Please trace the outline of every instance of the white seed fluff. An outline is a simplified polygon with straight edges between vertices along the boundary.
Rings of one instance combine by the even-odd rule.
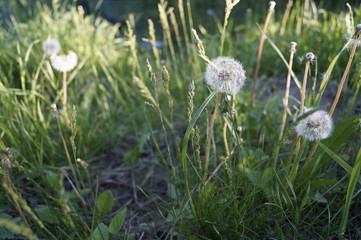
[[[58,55],[53,55],[50,57],[51,63],[54,69],[61,72],[66,72],[70,71],[75,68],[76,64],[77,66],[77,61],[78,61],[76,53],[72,51],[69,51],[67,55],[62,55],[56,56]]]
[[[205,76],[205,80],[208,85],[215,91],[229,94],[236,94],[243,86],[246,78],[245,71],[240,63],[233,58],[220,56],[212,60],[208,65],[206,69]]]
[[[324,139],[330,136],[332,132],[333,128],[333,123],[332,119],[327,112],[323,111],[322,109],[311,114],[305,118],[300,121],[296,127],[296,132],[303,137],[310,141],[312,141]],[[313,109],[307,109],[309,110],[307,111],[311,110]]]
[[[44,53],[51,56],[54,55],[58,54],[60,52],[61,48],[59,41],[55,39],[48,39],[43,42],[42,46]]]

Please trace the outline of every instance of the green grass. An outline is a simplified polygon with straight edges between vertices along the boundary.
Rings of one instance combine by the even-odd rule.
[[[232,11],[226,25],[222,16],[213,16],[212,23],[197,21],[198,10],[185,1],[167,3],[161,0],[158,8],[161,18],[149,21],[149,32],[135,32],[135,17],[130,15],[126,26],[120,33],[118,27],[97,16],[84,14],[71,3],[37,4],[29,7],[29,12],[20,15],[24,2],[12,3],[10,7],[15,15],[4,21],[0,29],[0,149],[1,164],[0,177],[2,183],[0,195],[0,239],[22,236],[33,239],[213,239],[358,239],[361,216],[358,210],[360,206],[360,103],[358,93],[361,86],[359,56],[357,52],[334,116],[335,129],[330,137],[321,141],[313,156],[308,159],[314,143],[301,139],[299,155],[294,156],[295,121],[298,116],[299,90],[293,80],[290,94],[288,118],[283,139],[278,141],[287,66],[281,56],[288,62],[290,41],[297,41],[296,59],[311,50],[318,58],[311,66],[305,106],[329,110],[350,54],[346,21],[349,12],[348,8],[331,11],[321,10],[316,13],[299,1],[293,6],[284,36],[279,34],[284,9],[277,8],[269,26],[261,62],[259,84],[255,105],[252,110],[250,104],[252,79],[265,11],[245,11],[242,23]],[[229,98],[221,94],[219,110],[214,123],[213,136],[207,136],[210,119],[216,103],[216,92],[211,92],[204,82],[204,74],[208,59],[219,57],[221,50],[223,55],[235,58],[243,64],[247,72],[247,84],[241,92]],[[41,43],[49,37],[59,39],[63,54],[72,49],[78,54],[78,66],[68,74],[69,114],[72,120],[72,128],[67,127],[62,115],[56,117],[50,107],[54,102],[60,109],[62,100],[61,73],[52,70],[49,58],[42,53]],[[165,45],[163,49],[138,47],[142,39],[154,44],[158,35]],[[305,63],[294,61],[293,74],[301,82]],[[353,27],[360,21],[361,8],[353,5]],[[206,138],[211,138],[209,166],[205,165]],[[174,7],[174,19],[169,13],[169,7]],[[236,12],[242,1],[231,10]]]

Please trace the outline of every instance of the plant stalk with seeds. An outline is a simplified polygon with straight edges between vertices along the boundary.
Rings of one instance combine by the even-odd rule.
[[[67,146],[63,132],[59,119],[59,113],[56,104],[52,104],[51,107],[51,109],[57,121],[59,132],[64,148],[66,156],[67,159],[73,176],[76,184],[76,190],[80,193],[81,191],[80,186],[76,173],[74,166],[72,162],[70,154]]]
[[[224,45],[225,38],[226,32],[226,28],[228,24],[228,19],[232,10],[234,7],[234,6],[238,4],[240,0],[226,0],[226,3],[225,14],[223,28],[221,38],[220,55],[223,55]]]
[[[9,158],[7,155],[7,150],[5,147],[5,146],[1,140],[0,141],[0,151],[1,163],[5,171],[4,185],[8,186],[9,189],[10,187],[12,191],[14,191],[13,186],[11,179],[10,174],[11,163]],[[29,225],[21,208],[17,198],[11,195],[12,198],[14,203],[15,208],[19,214],[25,226],[25,227],[29,228]]]

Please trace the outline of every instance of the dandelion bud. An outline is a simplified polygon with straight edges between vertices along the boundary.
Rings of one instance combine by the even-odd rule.
[[[269,4],[269,11],[274,11],[275,5],[276,7],[276,2],[274,1],[270,1]]]
[[[315,60],[315,56],[312,52],[308,52],[308,54],[307,52],[305,56],[307,61],[314,61]]]
[[[333,124],[332,119],[327,112],[321,110],[313,113],[308,116],[300,121],[296,127],[296,132],[307,140],[312,141],[324,139],[330,136],[333,128]],[[306,110],[308,111],[312,109],[312,108],[308,109]]]
[[[209,63],[206,69],[205,76],[205,81],[214,91],[230,94],[236,94],[243,86],[246,78],[245,71],[240,63],[232,58],[226,57],[221,56],[214,59]]]
[[[54,55],[58,54],[60,52],[61,48],[59,41],[55,39],[48,39],[43,42],[42,46],[44,53],[51,56]]]
[[[55,69],[58,71],[63,72],[67,72],[73,70],[77,64],[78,61],[76,53],[73,51],[68,51],[70,52],[66,55],[62,55],[56,56],[57,55],[52,55],[50,59],[53,67]]]

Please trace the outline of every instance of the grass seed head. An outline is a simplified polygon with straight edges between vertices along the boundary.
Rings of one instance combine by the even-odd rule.
[[[323,111],[322,109],[311,114],[305,118],[300,121],[296,127],[296,132],[306,139],[310,141],[312,141],[324,139],[330,136],[332,132],[333,128],[333,124],[332,119],[327,112]],[[305,110],[308,111],[312,110],[312,108]]]
[[[74,69],[76,66],[78,62],[78,59],[76,53],[73,51],[69,51],[67,55],[52,55],[50,59],[51,61],[51,63],[54,69],[61,72],[68,72]]]
[[[45,40],[42,45],[43,50],[45,54],[50,55],[50,56],[55,55],[59,53],[61,49],[61,46],[58,40],[48,38],[50,39]]]
[[[209,63],[206,69],[205,76],[205,81],[214,91],[230,94],[236,94],[243,86],[246,78],[245,71],[240,63],[234,59],[229,57],[225,57],[221,56],[214,59]]]

